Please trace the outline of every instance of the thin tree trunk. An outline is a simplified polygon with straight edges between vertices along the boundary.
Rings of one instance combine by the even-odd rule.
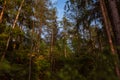
[[[67,58],[67,51],[66,47],[67,49],[66,38],[66,32],[64,36],[63,44],[64,48],[63,46],[64,50],[63,48],[64,57]]]
[[[29,64],[29,73],[28,80],[31,80],[31,70],[32,58],[32,57],[30,53]]]
[[[113,26],[114,32],[116,43],[117,49],[119,57],[120,59],[120,17],[117,7],[116,0],[108,0],[109,5],[111,13],[112,20],[111,21],[113,22],[114,28]]]
[[[31,42],[32,43],[31,48],[31,53],[29,59],[29,73],[28,80],[31,80],[31,76],[32,70],[31,71],[32,67],[32,54],[35,48],[34,49],[33,40],[32,38]],[[32,37],[35,35],[33,35],[34,31],[34,24],[35,24],[33,20],[32,32]],[[33,15],[34,15],[34,14],[33,13]]]
[[[3,15],[5,10],[6,4],[6,0],[5,0],[3,6],[0,16],[0,24],[2,21]]]
[[[54,38],[53,40],[54,34],[54,32],[52,28],[51,40],[51,44],[50,47],[51,45],[50,50],[50,56],[52,54],[53,50],[53,46]]]
[[[54,36],[54,32],[52,27],[51,37],[50,46],[50,51],[49,55],[51,68],[51,71],[53,71],[53,48],[54,38],[53,40]]]
[[[21,4],[18,10],[18,12],[16,16],[15,20],[12,27],[14,29],[15,26],[18,20],[20,13],[22,7],[24,2],[24,0],[22,0]]]
[[[109,42],[112,54],[115,55],[116,55],[116,53],[115,48],[114,48],[112,39],[110,29],[111,25],[108,15],[107,11],[104,0],[99,0],[100,2],[100,4],[101,8],[104,21],[105,27],[106,29]],[[116,60],[115,60],[114,64],[115,62],[115,68],[117,76],[120,78],[120,74],[118,64]]]
[[[38,38],[37,36],[38,40],[37,47],[36,47],[38,54],[40,51],[41,47],[40,43],[41,45],[41,40],[42,28],[42,22],[40,22],[40,24],[39,29],[37,33],[38,33]]]
[[[18,12],[16,16],[15,20],[13,24],[12,29],[14,29],[19,17],[20,12],[24,2],[24,0],[22,0],[21,4],[18,10]],[[6,54],[6,52],[8,48],[10,42],[11,36],[11,34],[8,38],[6,45],[5,51],[3,53],[1,58],[1,62],[3,60]]]
[[[64,55],[66,59],[67,57],[67,53],[66,46],[66,42],[64,45]]]
[[[42,22],[40,22],[39,33],[38,35],[40,40],[41,42],[41,40],[42,28],[43,25]]]

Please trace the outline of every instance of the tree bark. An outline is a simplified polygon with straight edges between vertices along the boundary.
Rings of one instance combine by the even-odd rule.
[[[113,43],[111,35],[110,26],[111,28],[111,23],[108,16],[107,10],[105,5],[105,1],[103,0],[98,0],[100,1],[100,5],[103,17],[105,26],[106,29],[109,42],[112,54],[115,55],[116,55],[116,53]],[[120,80],[120,74],[118,65],[118,61],[115,60],[114,65],[115,63],[115,70],[118,77]]]
[[[22,0],[21,4],[18,10],[18,12],[16,16],[15,20],[12,27],[14,29],[15,26],[18,20],[20,13],[22,7],[24,2],[24,0]]]
[[[120,17],[117,7],[116,0],[108,0],[110,10],[111,14],[112,20],[111,20],[113,24],[114,34],[115,36],[115,40],[116,44],[119,57],[120,59]]]
[[[0,23],[2,23],[2,20],[5,9],[6,5],[6,0],[5,0],[3,6],[2,10],[0,14]]]
[[[115,50],[112,39],[111,34],[111,33],[110,29],[111,25],[108,15],[107,10],[105,5],[104,0],[100,0],[100,4],[103,17],[106,31],[107,33],[108,38],[111,50],[111,51],[114,55],[116,53]]]

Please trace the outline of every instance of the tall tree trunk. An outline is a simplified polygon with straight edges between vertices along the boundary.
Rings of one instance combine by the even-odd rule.
[[[52,28],[51,38],[51,42],[50,45],[51,43],[50,48],[50,55],[51,55],[53,51],[53,48],[54,44],[53,46],[54,40],[54,32]]]
[[[29,73],[28,80],[31,80],[31,69],[32,61],[32,57],[30,53],[29,64]]]
[[[3,6],[2,10],[0,14],[0,24],[2,21],[3,15],[5,10],[6,4],[6,0],[5,0]]]
[[[118,53],[120,59],[120,17],[117,7],[116,0],[108,0],[110,10],[111,14],[112,20],[111,20],[114,26],[113,28],[114,30],[115,39]]]
[[[111,29],[111,23],[108,16],[107,10],[105,5],[105,1],[103,0],[99,0],[100,2],[101,9],[104,21],[105,26],[107,33],[108,38],[111,50],[113,55],[116,55],[115,47],[114,49],[112,38],[111,35],[110,27]],[[120,78],[120,74],[118,64],[116,60],[115,60],[114,64],[115,62],[115,68],[117,76]]]
[[[105,5],[104,0],[100,0],[100,4],[101,8],[104,21],[105,27],[107,34],[110,46],[111,50],[111,51],[114,55],[116,52],[115,53],[115,48],[114,48],[112,39],[111,34],[111,30],[110,32],[111,25],[108,15],[107,10]]]
[[[50,51],[49,55],[51,68],[51,71],[53,71],[54,64],[53,61],[54,61],[53,58],[53,51],[54,43],[53,45],[54,41],[54,29],[52,27],[51,34],[50,47]]]
[[[38,40],[38,41],[36,49],[38,53],[39,53],[41,49],[41,45],[40,45],[42,41],[41,37],[42,31],[42,27],[43,25],[41,21],[40,24],[38,32],[38,38],[37,36]]]
[[[39,36],[40,42],[41,40],[42,28],[43,24],[42,26],[42,22],[40,22],[39,31],[38,38]]]
[[[29,73],[28,80],[31,80],[32,66],[32,59],[33,55],[32,57],[33,51],[35,50],[34,46],[35,47],[33,43],[34,43],[33,39],[31,39],[31,52],[29,58]],[[34,28],[35,22],[33,20],[32,33],[32,37],[34,37],[34,34],[33,36],[34,32]],[[34,14],[33,13],[33,15],[34,15]]]
[[[66,31],[63,37],[63,47],[64,45],[63,49],[64,57],[67,58],[67,44],[66,35]]]
[[[15,20],[12,27],[14,29],[15,26],[18,20],[20,13],[22,7],[24,2],[24,0],[22,0],[21,4],[18,10],[18,12],[16,16]]]
[[[18,10],[18,12],[15,19],[13,24],[12,29],[14,29],[19,17],[20,12],[24,2],[24,0],[22,0],[22,1]],[[3,60],[6,54],[6,52],[8,48],[10,42],[11,36],[11,34],[8,38],[6,45],[5,51],[3,53],[1,58],[1,62]]]

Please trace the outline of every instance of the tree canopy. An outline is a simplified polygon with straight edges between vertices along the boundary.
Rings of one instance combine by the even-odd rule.
[[[66,0],[64,8],[64,14],[61,21],[58,20],[56,4],[49,0],[0,0],[0,80],[120,80],[120,61],[119,63],[120,57],[120,0]]]

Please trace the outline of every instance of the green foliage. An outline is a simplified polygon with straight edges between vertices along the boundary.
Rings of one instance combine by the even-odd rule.
[[[11,32],[13,33],[10,35],[13,35],[13,37],[22,36],[24,35],[24,33],[17,25]]]
[[[85,77],[80,74],[79,74],[78,70],[70,67],[71,66],[65,65],[66,66],[59,71],[61,72],[58,72],[58,76],[59,80],[86,80]]]
[[[102,26],[101,13],[99,10],[100,6],[98,4],[98,0],[67,0],[66,8],[68,5],[68,9],[65,12],[63,19],[60,25],[57,19],[57,15],[56,9],[50,0],[25,0],[24,5],[23,5],[15,27],[14,28],[13,30],[12,25],[13,24],[18,11],[18,9],[21,3],[21,0],[14,0],[10,1],[6,0],[8,2],[7,3],[3,17],[3,21],[0,25],[0,60],[3,55],[3,53],[5,53],[5,57],[2,62],[1,60],[0,63],[0,80],[28,80],[29,77],[30,79],[31,80],[118,80],[118,78],[115,71],[115,62],[119,62],[117,58],[117,54],[116,56],[111,55],[110,49],[109,48],[108,43],[104,29],[104,28],[100,27]],[[5,0],[0,0],[0,5],[3,5],[4,1]],[[11,40],[7,43],[9,36]],[[6,48],[8,44],[8,48],[6,50]],[[61,28],[63,29],[59,29],[59,27]]]
[[[4,52],[5,46],[6,48],[6,43],[9,35],[5,33],[1,33],[0,36],[0,55],[3,50]]]
[[[7,60],[3,60],[5,61],[1,62],[0,67],[0,75],[2,75],[2,73],[9,73],[11,68],[10,64]]]

